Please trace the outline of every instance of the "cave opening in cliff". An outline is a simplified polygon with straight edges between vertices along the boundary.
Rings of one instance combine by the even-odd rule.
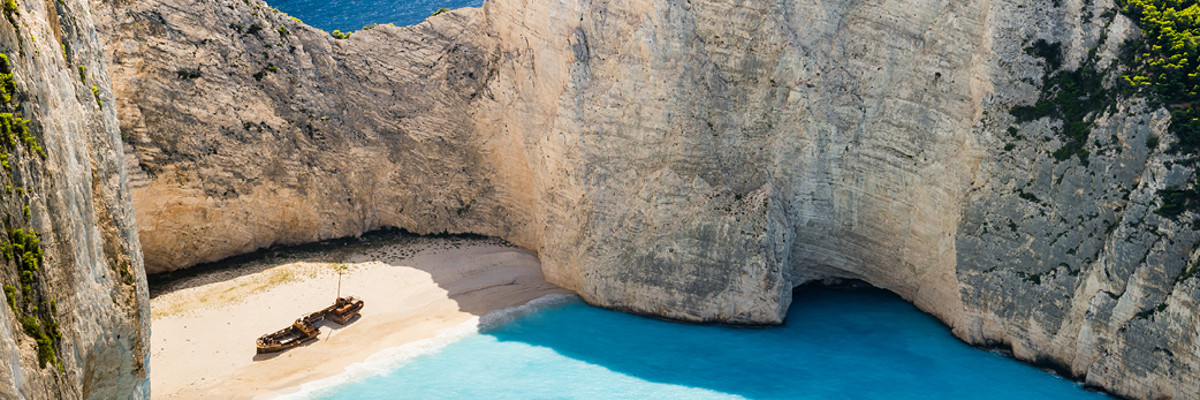
[[[948,325],[939,317],[919,308],[912,302],[894,291],[875,285],[865,279],[832,277],[822,279],[812,280],[801,284],[793,288],[792,295],[792,301],[789,305],[789,319],[793,307],[804,307],[803,300],[829,295],[833,293],[855,293],[884,302],[902,302],[913,310],[935,322],[948,334],[952,331],[952,327]]]
[[[810,290],[823,289],[831,289],[835,290],[842,289],[874,289],[891,292],[886,289],[876,286],[865,280],[853,278],[825,278],[827,279],[811,280],[796,286],[793,290],[793,298],[797,294]]]

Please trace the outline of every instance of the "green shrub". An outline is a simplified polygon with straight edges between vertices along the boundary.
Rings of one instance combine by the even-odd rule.
[[[34,287],[38,282],[35,273],[40,267],[44,256],[42,251],[41,240],[35,231],[18,228],[8,232],[8,243],[2,247],[6,258],[12,259],[20,271],[19,277],[24,305],[16,305],[16,288],[5,287],[6,297],[10,297],[10,307],[20,316],[20,323],[27,334],[37,342],[37,363],[44,368],[49,364],[56,364],[55,348],[62,337],[59,327],[59,323],[54,321],[54,313],[59,308],[52,298],[46,309],[38,310],[37,305],[34,301],[35,294]],[[13,292],[12,296],[7,294]]]
[[[11,113],[0,113],[0,144],[6,152],[0,152],[0,161],[2,161],[5,169],[11,173],[11,165],[9,162],[7,152],[15,149],[18,144],[22,144],[30,153],[35,154],[44,159],[46,158],[46,153],[28,128],[29,120],[20,118],[17,114]]]
[[[100,93],[100,89],[96,86],[94,84],[91,88],[92,91],[96,102],[98,106],[102,108],[103,104]]]
[[[44,253],[39,236],[35,230],[17,227],[0,236],[0,252],[5,262],[15,266],[16,282],[3,285],[6,301],[16,320],[21,323],[23,331],[36,341],[39,365],[57,364],[62,371],[62,366],[55,356],[61,336],[59,324],[53,319],[57,309],[56,302],[51,298],[47,304],[41,296],[45,292],[40,272],[43,268]],[[30,165],[30,170],[22,173],[37,173],[37,166],[20,162],[18,148],[23,147],[30,153],[46,159],[46,154],[29,127],[31,120],[22,118],[17,108],[18,95],[14,77],[14,69],[7,55],[0,53],[0,95],[0,140],[0,163],[12,179],[17,165]],[[9,198],[11,206],[21,207],[27,219],[32,215],[28,197],[33,191],[20,187],[13,191],[13,185],[21,182],[11,180],[5,184],[4,195],[11,196],[15,193],[21,197]],[[16,12],[16,4],[11,0],[5,0],[4,6],[11,21]],[[81,80],[86,79],[86,67],[78,66]],[[92,86],[93,93],[99,105],[99,87]],[[24,222],[6,219],[6,225],[11,226]]]
[[[1154,211],[1158,215],[1169,218],[1174,218],[1188,211],[1200,211],[1200,182],[1193,182],[1191,187],[1186,189],[1182,189],[1177,186],[1172,186],[1157,192],[1162,201],[1163,205]]]
[[[43,253],[37,232],[18,228],[9,231],[8,240],[0,245],[6,259],[14,261],[18,265],[21,288],[21,302],[17,301],[17,288],[10,285],[4,286],[5,295],[10,308],[18,318],[25,333],[34,339],[37,346],[39,365],[44,368],[48,364],[58,364],[56,357],[57,342],[62,338],[59,324],[53,319],[57,310],[56,300],[50,299],[48,303],[39,303],[34,300],[38,293],[33,288],[40,283],[35,274],[43,259]],[[39,310],[38,304],[45,306]]]
[[[0,53],[0,98],[3,104],[10,104],[14,101],[14,97],[16,92],[16,86],[13,73],[7,55]]]
[[[1191,263],[1186,266],[1183,272],[1176,281],[1183,281],[1188,279],[1194,276],[1197,271],[1197,267],[1200,266],[1200,263]]]
[[[431,16],[435,16],[443,13],[446,12],[451,11],[447,8],[443,8],[445,7],[438,9],[431,14]]]
[[[7,302],[10,308],[14,313],[14,314],[19,312],[17,307],[17,300],[16,296],[17,292],[17,288],[13,286],[9,285],[4,285],[3,290],[5,294]]]
[[[119,272],[122,279],[125,283],[132,286],[135,282],[134,276],[128,262],[123,262],[120,266]]]
[[[178,69],[177,72],[177,76],[181,79],[195,79],[202,76],[202,73],[197,69],[193,70],[183,69]]]
[[[30,336],[34,338],[37,345],[39,366],[43,368],[48,364],[53,364],[57,363],[54,350],[56,340],[51,337],[61,338],[61,334],[58,330],[58,324],[52,322],[52,326],[43,327],[39,322],[38,318],[31,316],[27,316],[20,319],[24,331]],[[51,331],[48,336],[47,330]]]
[[[29,120],[21,118],[15,114],[11,113],[0,113],[0,142],[5,150],[13,150],[17,144],[23,144],[30,153],[36,154],[44,159],[46,156],[44,151],[38,143],[28,128]]]
[[[1042,95],[1033,106],[1015,106],[1010,112],[1020,123],[1047,117],[1063,120],[1063,129],[1061,133],[1065,144],[1052,154],[1059,162],[1074,156],[1078,157],[1083,165],[1087,165],[1088,153],[1085,149],[1095,119],[1101,111],[1113,103],[1114,97],[1103,87],[1103,73],[1090,65],[1085,65],[1073,71],[1062,71],[1048,77],[1044,83]]]
[[[1135,314],[1135,317],[1141,319],[1146,319],[1160,312],[1164,312],[1167,307],[1166,303],[1161,303],[1156,306],[1151,308]]]
[[[1152,100],[1171,109],[1172,120],[1169,130],[1180,139],[1168,151],[1195,156],[1200,147],[1200,111],[1196,110],[1200,102],[1200,7],[1197,0],[1118,0],[1121,11],[1131,17],[1143,31],[1143,39],[1128,43],[1126,52],[1132,67],[1130,73],[1124,76],[1124,81],[1136,92],[1151,95]]]
[[[1039,39],[1025,49],[1026,53],[1045,60],[1047,72],[1057,71],[1061,66],[1062,62],[1061,43],[1049,43],[1043,39]]]
[[[337,39],[346,39],[350,37],[353,33],[354,32],[350,32],[344,33],[338,30],[335,30],[331,32],[332,36]]]
[[[3,9],[4,7],[4,13],[7,19],[13,27],[15,32],[20,33],[20,28],[18,24],[17,17],[20,14],[18,6],[14,0],[4,0]]]

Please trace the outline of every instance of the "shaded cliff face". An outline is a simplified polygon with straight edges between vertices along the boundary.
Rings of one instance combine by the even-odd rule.
[[[0,282],[4,287],[7,305],[0,312],[0,354],[5,359],[0,368],[0,399],[112,399],[149,397],[148,363],[149,312],[141,252],[128,190],[124,157],[108,75],[87,3],[76,0],[48,1],[19,0],[5,5],[0,23],[0,86],[4,95],[0,105],[2,165],[0,203],[4,231],[0,238]]]
[[[1012,347],[1017,358],[1049,364],[1118,394],[1139,397],[1198,397],[1196,292],[1200,279],[1186,275],[1198,237],[1190,227],[1158,217],[1156,191],[1187,179],[1193,172],[1167,153],[1166,112],[1131,99],[1101,111],[1084,146],[1091,156],[1060,159],[1052,154],[1064,145],[1062,121],[1047,118],[1018,122],[1008,110],[1038,100],[1049,62],[1027,50],[1036,39],[1061,44],[1064,71],[1091,57],[1102,67],[1113,63],[1120,42],[1137,34],[1127,18],[1111,14],[1112,2],[973,1],[825,2],[648,1],[538,2],[502,0],[437,16],[416,27],[378,26],[339,41],[254,1],[146,0],[96,5],[109,51],[120,118],[134,176],[132,190],[148,272],[163,272],[276,244],[308,242],[391,225],[417,232],[473,232],[500,236],[539,252],[547,278],[602,306],[684,320],[745,324],[781,323],[793,286],[825,278],[856,278],[892,290],[941,319],[969,343]]]

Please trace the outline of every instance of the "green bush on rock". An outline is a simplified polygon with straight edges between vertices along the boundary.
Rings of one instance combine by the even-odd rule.
[[[32,190],[22,186],[26,175],[40,170],[35,159],[23,158],[22,147],[26,150],[25,154],[46,158],[46,153],[30,129],[30,120],[23,118],[18,106],[19,100],[14,69],[7,54],[0,53],[0,136],[0,162],[9,180],[5,185],[4,203],[0,203],[0,208],[12,212],[3,219],[7,235],[0,235],[0,252],[6,265],[13,267],[0,274],[0,278],[16,280],[3,286],[6,302],[24,332],[35,341],[40,366],[57,365],[61,371],[62,365],[55,356],[61,336],[59,324],[55,320],[56,300],[47,298],[48,291],[43,276],[44,253],[38,233],[31,228],[26,229],[32,216],[30,201]],[[16,3],[12,0],[5,0],[4,7],[11,21],[16,12]],[[81,80],[86,79],[86,68],[81,65],[79,71]],[[99,88],[92,85],[93,94],[99,104]],[[24,219],[15,214],[23,211]]]
[[[19,27],[17,23],[16,17],[20,14],[18,6],[14,0],[4,0],[3,8],[5,15],[7,19],[13,26],[15,31],[19,33],[20,31]]]
[[[93,94],[97,105],[100,107],[103,107],[103,104],[100,93],[100,89],[96,86],[94,84],[91,88]]]
[[[1123,76],[1124,82],[1140,93],[1146,94],[1157,103],[1167,106],[1171,110],[1172,120],[1170,129],[1180,140],[1171,146],[1170,151],[1194,156],[1200,148],[1200,114],[1196,109],[1200,95],[1200,7],[1197,0],[1120,0],[1121,10],[1135,21],[1144,33],[1143,38],[1128,44],[1132,57],[1132,67],[1130,73]]]
[[[1121,78],[1134,92],[1146,95],[1154,104],[1167,107],[1171,114],[1171,123],[1168,130],[1178,138],[1166,151],[1186,156],[1189,164],[1194,164],[1200,152],[1200,93],[1200,0],[1118,0],[1121,11],[1133,19],[1144,34],[1141,39],[1127,43],[1126,62],[1131,64],[1130,72]],[[1175,219],[1187,211],[1200,211],[1200,189],[1195,182],[1188,188],[1171,187],[1158,192],[1163,202],[1155,214]]]

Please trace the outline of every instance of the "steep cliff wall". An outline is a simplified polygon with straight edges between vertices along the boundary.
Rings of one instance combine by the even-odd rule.
[[[120,135],[102,48],[97,40],[88,3],[75,0],[10,0],[3,4],[4,21],[0,21],[0,124],[0,173],[0,210],[4,227],[0,239],[0,283],[4,288],[7,305],[0,313],[0,399],[101,399],[148,398],[148,305],[142,259],[128,187]]]
[[[501,236],[539,252],[547,277],[597,305],[679,319],[744,324],[780,323],[795,285],[824,278],[859,278],[898,293],[945,322],[968,343],[1011,347],[1018,358],[1047,364],[1119,394],[1140,398],[1200,396],[1200,320],[1194,314],[1200,277],[1188,274],[1198,236],[1190,226],[1157,216],[1158,190],[1187,180],[1193,172],[1164,148],[1172,141],[1166,112],[1137,99],[1113,100],[1110,108],[1097,109],[1081,154],[1062,157],[1064,122],[1053,117],[1016,119],[1009,110],[1038,100],[1053,74],[1091,67],[1111,86],[1119,44],[1138,32],[1110,1],[908,1],[871,4],[848,1],[490,1],[482,7],[443,14],[412,28],[380,26],[337,40],[252,0],[139,0],[96,5],[110,53],[122,128],[136,173],[132,190],[148,272],[166,271],[267,246],[343,236],[390,224],[418,232],[472,232]],[[1035,51],[1038,40],[1061,44],[1053,52]]]
[[[527,227],[533,226],[533,195],[520,146],[477,133],[471,104],[488,95],[485,84],[496,75],[498,54],[473,43],[488,40],[482,32],[461,29],[481,16],[453,14],[415,29],[381,28],[360,33],[352,40],[334,40],[326,34],[298,23],[260,3],[235,1],[220,3],[116,3],[115,14],[109,3],[94,4],[106,22],[118,108],[132,163],[134,199],[149,273],[161,272],[251,251],[277,243],[299,243],[346,236],[389,225],[408,227],[419,232],[492,232],[532,248],[539,242]]]

